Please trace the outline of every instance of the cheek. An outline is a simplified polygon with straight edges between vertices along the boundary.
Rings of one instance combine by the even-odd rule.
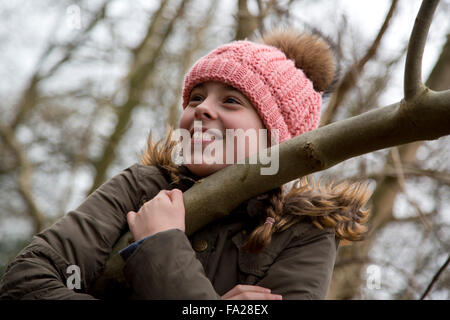
[[[231,116],[223,118],[224,127],[230,129],[241,129],[245,130],[252,129],[256,129],[264,128],[264,127],[261,121],[258,117],[253,114],[248,112],[249,113],[244,113],[240,114],[236,113]]]
[[[193,111],[187,108],[185,109],[184,109],[182,114],[180,118],[179,124],[179,128],[185,129],[189,129],[190,126],[193,121],[194,115]]]

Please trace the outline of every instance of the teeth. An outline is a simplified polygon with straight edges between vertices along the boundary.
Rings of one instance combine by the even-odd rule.
[[[209,133],[196,131],[195,133],[194,131],[193,138],[195,139],[212,140],[214,139],[214,135],[213,135]]]
[[[203,135],[203,139],[207,140],[211,140],[213,139],[213,135],[212,135],[208,133],[204,132]]]
[[[193,137],[195,139],[202,139],[202,133],[200,132],[194,132]]]

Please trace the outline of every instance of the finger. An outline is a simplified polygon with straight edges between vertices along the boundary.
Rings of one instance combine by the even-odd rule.
[[[169,196],[172,202],[173,203],[180,206],[184,207],[183,194],[181,190],[177,189],[174,189],[170,191]]]
[[[266,293],[258,292],[244,292],[226,299],[229,300],[282,300],[282,296],[277,294]]]
[[[163,197],[169,197],[168,192],[170,192],[170,190],[168,190],[162,189],[162,191],[161,189],[157,195],[158,198],[158,196]]]
[[[167,190],[160,190],[158,194],[154,197],[154,199],[156,198],[160,200],[170,200],[170,197],[167,192],[169,191]]]
[[[269,293],[272,291],[268,288],[262,287],[261,286],[247,285],[239,284],[229,291],[221,298],[225,299],[245,292],[256,292],[265,293]]]

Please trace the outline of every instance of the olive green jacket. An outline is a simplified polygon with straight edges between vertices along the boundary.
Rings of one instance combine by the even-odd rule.
[[[306,222],[297,223],[285,231],[273,235],[271,243],[259,253],[247,253],[240,248],[256,224],[255,216],[264,209],[264,197],[255,197],[243,203],[228,216],[215,221],[188,237],[182,230],[173,229],[155,234],[143,241],[125,262],[124,273],[128,288],[121,291],[121,295],[113,294],[105,298],[154,299],[218,299],[237,284],[250,284],[270,288],[272,293],[281,294],[284,299],[324,299],[327,293],[335,261],[338,242],[332,229],[321,230]],[[160,190],[173,188],[167,176],[157,167],[136,164],[125,170],[108,181],[91,194],[76,210],[70,212],[46,229],[34,236],[31,241],[8,266],[0,284],[0,299],[94,299],[101,298],[90,293],[94,282],[101,273],[114,245],[122,235],[129,230],[125,215],[130,211],[138,211],[141,205],[155,196]],[[179,188],[185,190],[192,185],[188,178],[198,178],[181,166],[182,179]],[[72,264],[79,268],[75,273]]]

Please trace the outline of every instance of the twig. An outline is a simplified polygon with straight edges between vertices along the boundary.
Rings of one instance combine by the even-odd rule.
[[[115,152],[129,126],[131,117],[134,110],[139,104],[146,89],[146,83],[150,77],[167,41],[172,32],[176,22],[183,15],[190,0],[182,0],[178,6],[174,14],[163,28],[161,36],[157,39],[156,44],[150,53],[146,51],[147,45],[138,45],[144,49],[135,50],[134,59],[135,62],[130,67],[127,77],[128,81],[127,98],[123,104],[116,106],[118,120],[112,133],[108,138],[101,154],[94,163],[96,173],[92,185],[87,194],[92,193],[95,189],[103,183],[106,177],[107,170],[115,158],[111,156]],[[145,35],[144,41],[150,41],[153,37]],[[151,24],[146,32],[153,32]]]
[[[425,226],[427,230],[431,230],[431,225],[418,205],[409,195],[407,190],[405,186],[405,181],[402,164],[401,161],[399,152],[397,147],[395,147],[391,149],[391,153],[394,161],[394,165],[398,174],[397,174],[399,185],[407,199],[416,209],[419,214],[419,216],[421,220]]]
[[[443,171],[437,171],[424,169],[413,166],[403,165],[403,176],[416,176],[420,177],[425,176],[436,180],[441,184],[450,185],[450,173]],[[399,172],[389,167],[387,167],[384,172],[376,174],[370,174],[366,177],[369,179],[379,179],[380,176],[397,177]]]
[[[398,1],[399,0],[393,0],[383,23],[376,37],[371,45],[367,50],[364,56],[360,60],[355,62],[346,73],[343,77],[338,87],[334,92],[326,109],[321,119],[320,127],[330,123],[338,107],[343,100],[345,96],[354,85],[356,83],[358,76],[362,71],[367,62],[375,56],[380,45],[381,41],[387,30],[390,22],[394,14]]]
[[[446,269],[450,262],[450,254],[447,259],[444,263],[439,269],[433,277],[431,281],[428,285],[426,289],[420,298],[420,300],[423,300],[428,294],[431,290],[433,286],[437,281],[444,270]]]
[[[193,37],[186,42],[186,48],[182,51],[182,56],[177,58],[178,61],[181,61],[181,69],[183,75],[187,73],[189,67],[192,63],[193,57],[196,52],[197,52],[196,48],[202,48],[207,38],[206,34],[213,18],[214,18],[217,7],[218,0],[213,0],[205,14],[201,24],[198,24],[197,28],[190,30],[189,34]],[[174,91],[176,92],[174,101],[170,105],[166,123],[176,128],[176,123],[178,115],[179,109],[179,98],[182,94],[183,83],[182,79],[179,79],[177,87]],[[194,48],[191,43],[195,43],[196,45]]]
[[[66,45],[64,54],[47,72],[42,73],[42,68],[46,59],[51,56],[54,50],[63,46],[59,46],[54,43],[49,43],[47,47],[39,59],[36,65],[34,73],[28,82],[27,88],[24,91],[20,99],[15,117],[11,122],[11,127],[15,130],[25,117],[35,105],[38,95],[38,85],[44,80],[50,77],[71,58],[74,52],[82,43],[88,39],[88,34],[104,16],[108,2],[106,0],[100,9],[83,32],[80,32],[78,37],[72,42]]]

